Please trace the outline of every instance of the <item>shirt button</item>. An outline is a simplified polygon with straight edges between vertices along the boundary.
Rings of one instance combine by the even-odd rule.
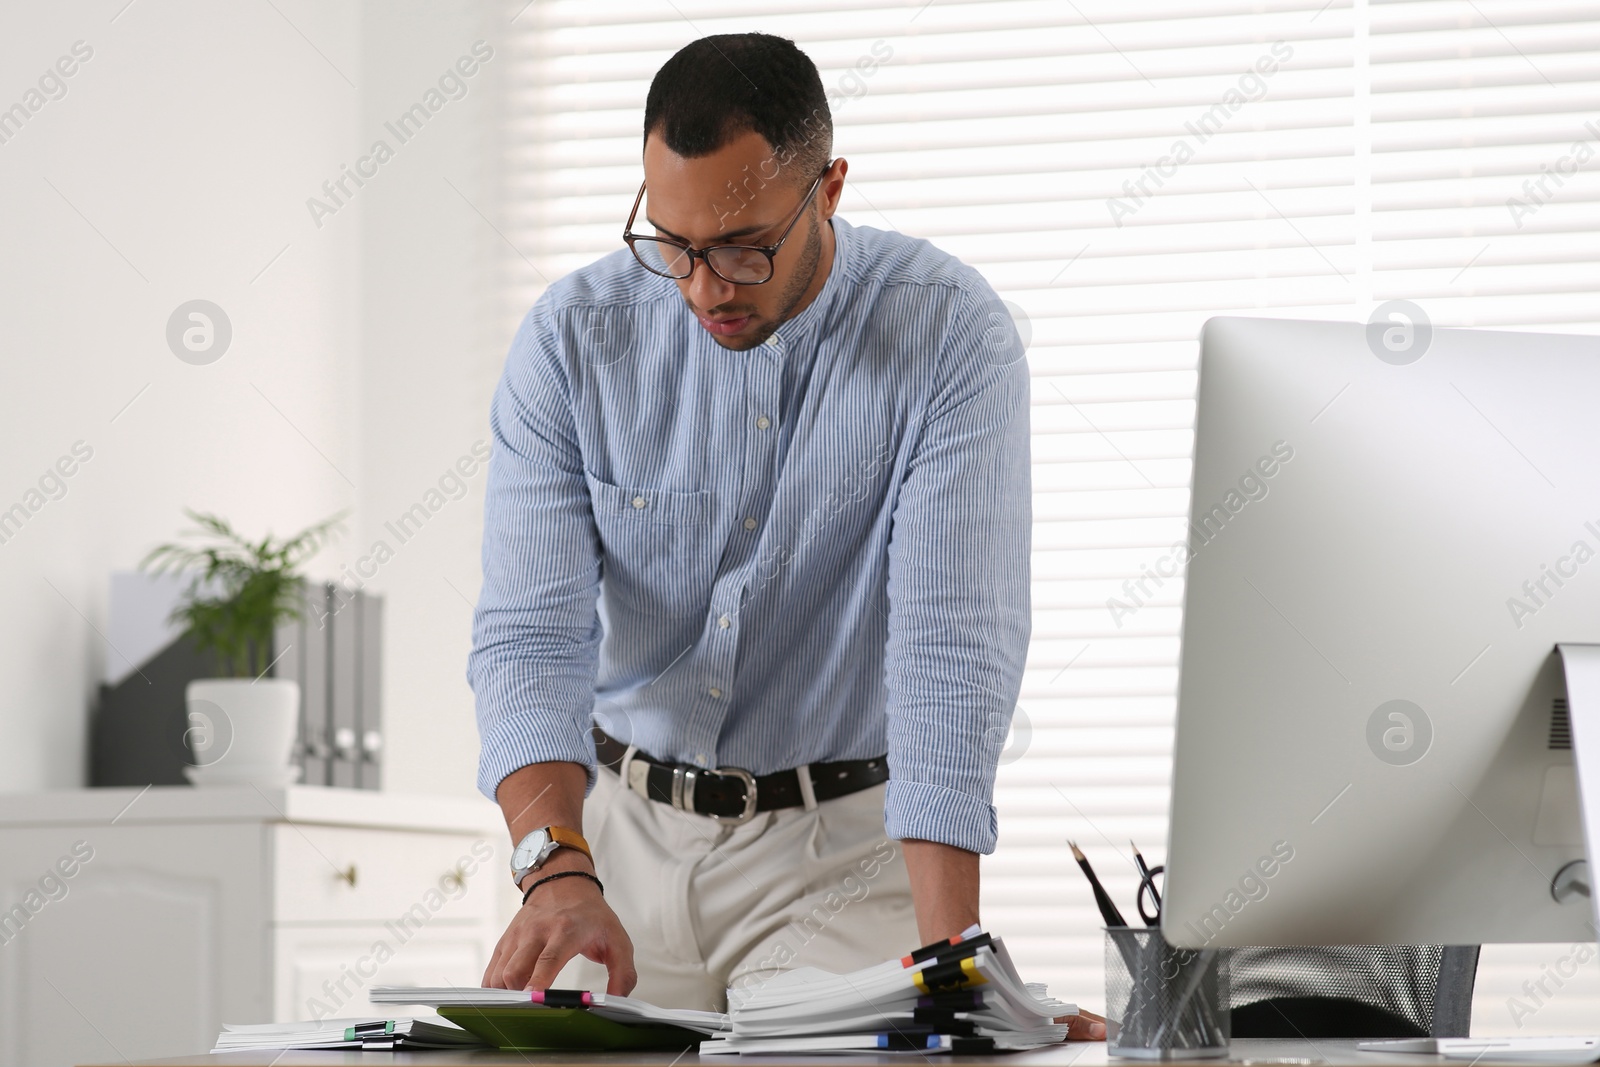
[[[708,762],[708,758],[705,753],[696,754],[695,762],[702,767],[706,766]]]
[[[647,499],[641,496],[635,496],[631,502],[632,506],[636,509],[644,509],[647,505]]]
[[[746,517],[743,522],[744,527],[748,530],[754,530],[758,524],[756,519],[752,517]]]
[[[721,698],[723,694],[720,688],[713,687],[709,689],[709,695],[714,698]]]
[[[719,628],[726,629],[730,627],[731,623],[729,616],[723,614],[718,620],[718,624]]]
[[[771,425],[770,420],[767,416],[761,415],[755,420],[755,424],[758,429],[765,430]]]

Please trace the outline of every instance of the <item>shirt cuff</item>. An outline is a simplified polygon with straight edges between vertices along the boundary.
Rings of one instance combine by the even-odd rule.
[[[991,803],[945,787],[890,778],[885,803],[885,825],[888,836],[894,839],[916,839],[936,842],[983,854],[992,853],[996,847],[998,826],[996,810]]]
[[[585,797],[593,790],[597,775],[597,761],[591,734],[586,729],[574,738],[568,730],[553,729],[545,719],[536,713],[525,713],[502,716],[483,732],[478,777],[478,789],[494,802],[499,784],[506,776],[529,764],[557,761],[577,763],[584,767],[587,774]]]

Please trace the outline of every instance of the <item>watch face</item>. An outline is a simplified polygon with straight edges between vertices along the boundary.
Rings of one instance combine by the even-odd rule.
[[[513,852],[511,859],[511,866],[514,871],[534,867],[550,843],[550,837],[546,829],[539,829],[528,834],[518,845]]]

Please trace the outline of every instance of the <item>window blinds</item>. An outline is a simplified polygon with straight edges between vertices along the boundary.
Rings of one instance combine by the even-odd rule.
[[[1012,935],[1019,967],[1066,997],[1097,1004],[1102,992],[1099,918],[1063,842],[1077,839],[1121,902],[1132,904],[1131,837],[1157,863],[1164,847],[1182,584],[1174,578],[1134,600],[1127,588],[1183,535],[1192,434],[1197,331],[1209,315],[1230,313],[1362,320],[1384,299],[1415,300],[1436,323],[1588,332],[1600,329],[1600,178],[1600,10],[1580,0],[1139,0],[920,0],[904,3],[778,0],[754,8],[709,0],[513,0],[508,146],[506,335],[545,283],[613,249],[640,176],[640,120],[649,77],[673,51],[701,35],[757,29],[794,38],[818,64],[834,108],[837,152],[851,162],[841,213],[851,221],[925,237],[980,269],[1019,315],[1034,381],[1034,637],[1019,709],[998,779],[1001,847],[984,865],[984,916],[991,928]],[[1516,1031],[1505,1000],[1559,945],[1486,956],[1476,1032]],[[1566,1025],[1568,1008],[1549,1005],[1538,1020],[1544,1033]],[[1577,978],[1565,1002],[1582,1030]]]

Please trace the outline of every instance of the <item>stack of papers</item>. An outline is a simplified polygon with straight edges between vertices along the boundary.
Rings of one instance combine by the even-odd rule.
[[[1068,1027],[1053,1020],[1078,1013],[1075,1005],[1049,998],[1042,986],[1023,982],[1001,940],[973,928],[959,938],[920,949],[909,956],[842,975],[807,968],[786,972],[751,990],[729,990],[731,1032],[701,1042],[700,1053],[793,1053],[861,1050],[979,1052],[1036,1048],[1065,1040]]]
[[[730,1017],[724,1013],[690,1009],[671,1009],[658,1007],[645,1001],[614,994],[560,990],[513,990],[493,988],[432,987],[376,987],[368,993],[372,1004],[401,1005],[417,1004],[435,1007],[478,1007],[519,1005],[534,1008],[583,1008],[595,1015],[626,1025],[670,1025],[709,1035],[727,1031]]]
[[[438,1020],[349,1018],[299,1022],[247,1025],[225,1024],[212,1053],[294,1049],[439,1049],[484,1046],[484,1042],[458,1027]]]

